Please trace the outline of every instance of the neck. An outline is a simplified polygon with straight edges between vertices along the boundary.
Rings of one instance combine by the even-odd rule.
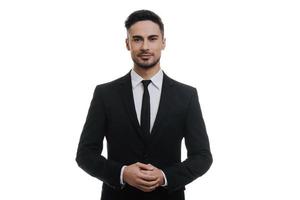
[[[155,66],[151,68],[147,69],[142,68],[135,65],[134,66],[133,70],[138,74],[144,79],[147,80],[151,79],[151,77],[152,77],[160,70],[160,66],[158,65]]]

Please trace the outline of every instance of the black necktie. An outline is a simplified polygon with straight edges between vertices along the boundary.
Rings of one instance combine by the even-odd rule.
[[[141,117],[141,127],[143,131],[147,134],[150,134],[150,98],[148,88],[149,83],[150,85],[151,80],[144,80],[142,81],[144,88],[143,98],[142,100]]]

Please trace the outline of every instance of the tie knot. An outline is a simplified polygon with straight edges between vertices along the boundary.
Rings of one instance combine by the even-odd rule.
[[[151,80],[142,80],[142,82],[144,86],[144,88],[147,88],[148,86],[151,82]]]

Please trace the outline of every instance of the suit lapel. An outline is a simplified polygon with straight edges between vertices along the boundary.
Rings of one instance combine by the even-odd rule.
[[[121,83],[119,90],[120,95],[121,94],[123,102],[129,117],[132,124],[138,133],[142,138],[143,139],[145,139],[145,135],[144,135],[142,130],[139,124],[136,113],[133,96],[131,79],[130,72],[124,76]]]
[[[173,82],[164,72],[163,81],[161,94],[159,106],[156,118],[151,132],[151,135],[152,141],[155,136],[156,138],[157,133],[162,121],[164,121],[165,117],[166,117],[168,112],[168,108],[169,104],[168,104],[170,96],[170,88],[173,84]]]

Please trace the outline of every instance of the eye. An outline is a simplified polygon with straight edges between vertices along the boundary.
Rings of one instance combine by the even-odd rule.
[[[133,38],[133,41],[136,42],[140,42],[141,40],[141,38]]]
[[[154,41],[157,40],[157,37],[152,37],[151,36],[150,41]]]

